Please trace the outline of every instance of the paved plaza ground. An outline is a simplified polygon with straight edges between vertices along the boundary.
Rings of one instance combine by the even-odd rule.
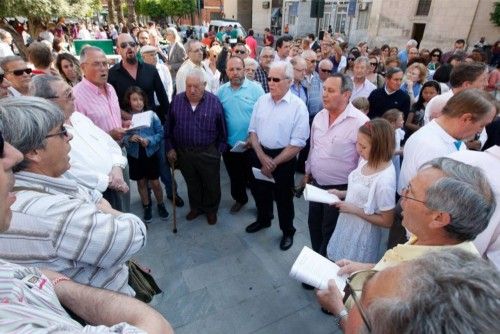
[[[154,275],[164,292],[154,298],[151,304],[168,319],[178,334],[199,333],[205,334],[248,333],[293,334],[340,333],[334,318],[321,313],[313,291],[304,290],[299,283],[288,276],[292,264],[304,245],[310,245],[307,223],[307,203],[302,199],[295,199],[295,226],[297,230],[292,248],[284,252],[279,249],[279,242],[282,235],[275,217],[272,227],[253,234],[246,233],[244,228],[255,220],[256,210],[252,199],[237,215],[230,215],[229,209],[233,202],[230,196],[229,179],[221,163],[222,200],[219,211],[217,224],[213,226],[207,224],[205,216],[201,216],[193,221],[186,221],[185,217],[189,210],[188,205],[177,210],[178,234],[172,234],[172,205],[167,199],[170,216],[167,221],[161,221],[153,210],[154,220],[149,224],[147,246],[134,258],[152,269]],[[132,211],[142,217],[142,209],[135,184],[131,184]],[[187,203],[186,185],[178,170],[175,176],[179,184],[179,193]],[[300,180],[300,174],[295,177]]]

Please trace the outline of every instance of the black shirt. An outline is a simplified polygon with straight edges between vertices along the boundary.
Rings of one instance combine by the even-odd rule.
[[[382,116],[387,110],[395,108],[403,112],[405,121],[410,110],[410,99],[407,93],[406,93],[400,89],[392,94],[388,95],[385,90],[385,86],[381,88],[372,91],[368,98],[370,106],[369,107],[369,112],[367,116],[371,119]]]
[[[163,124],[164,123],[166,114],[168,116],[169,104],[167,95],[156,67],[139,61],[136,79],[132,78],[126,69],[122,67],[122,62],[114,65],[109,71],[108,81],[114,88],[118,97],[121,109],[125,111],[123,98],[127,89],[132,86],[137,86],[144,90],[148,99],[147,109],[155,111],[155,112]],[[155,92],[160,104],[157,108],[155,104],[154,94]]]

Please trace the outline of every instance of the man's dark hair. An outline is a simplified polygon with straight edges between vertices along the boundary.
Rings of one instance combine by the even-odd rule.
[[[452,88],[456,88],[461,86],[465,82],[473,82],[481,75],[486,71],[486,65],[483,63],[475,62],[473,63],[462,63],[454,67],[453,68],[450,74],[450,84]]]
[[[307,35],[309,39],[310,38],[313,42],[315,39],[315,35],[311,33],[310,33]]]
[[[52,53],[49,47],[43,43],[39,42],[33,42],[28,48],[28,57],[31,62],[34,66],[38,68],[43,67],[41,68],[46,68],[50,66],[53,60]]]
[[[389,67],[386,72],[385,77],[388,79],[393,78],[391,77],[397,73],[402,72],[404,71],[401,68],[397,67]]]
[[[248,36],[253,36],[254,34],[254,33],[253,29],[249,29],[248,32]]]
[[[465,44],[465,40],[463,39],[458,39],[454,42],[456,43],[463,44]]]
[[[278,38],[276,42],[276,50],[283,47],[284,42],[288,42],[289,41],[288,36],[283,36],[279,38]]]

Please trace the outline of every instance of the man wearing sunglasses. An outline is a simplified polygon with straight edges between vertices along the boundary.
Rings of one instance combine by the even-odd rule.
[[[499,331],[498,315],[500,311],[500,273],[490,264],[471,253],[458,249],[443,252],[431,252],[420,258],[397,265],[379,272],[371,271],[363,271],[353,274],[347,281],[346,291],[352,296],[355,306],[348,312],[343,306],[342,295],[332,279],[328,290],[319,290],[317,294],[323,306],[336,314],[341,314],[337,322],[344,332],[349,334],[360,333],[394,334],[405,333],[495,333]],[[362,290],[362,295],[357,294]]]
[[[18,96],[27,95],[32,76],[32,70],[28,68],[27,64],[21,57],[17,56],[9,56],[0,60],[0,66],[4,72],[4,77],[10,82],[11,86],[9,89],[9,96]]]
[[[0,332],[5,333],[33,332],[35,326],[39,331],[49,331],[56,326],[60,331],[73,332],[90,331],[94,333],[160,333],[173,333],[171,326],[158,312],[136,299],[121,294],[76,283],[65,276],[53,271],[21,266],[0,259],[0,276],[2,288],[0,292],[1,306]],[[12,214],[10,207],[16,198],[12,192],[14,181],[13,168],[23,160],[23,155],[16,149],[4,140],[0,131],[0,233],[6,232],[10,226]],[[95,325],[84,327],[69,317],[63,306],[87,322]],[[27,219],[33,220],[33,217],[26,216]]]
[[[253,167],[260,169],[263,175],[274,179],[274,182],[263,181],[252,177],[251,183],[257,208],[257,221],[247,226],[246,232],[253,233],[271,226],[273,201],[276,201],[279,219],[280,228],[283,234],[280,244],[280,249],[284,251],[289,249],[293,244],[293,238],[295,231],[293,224],[294,216],[293,193],[296,156],[305,145],[309,134],[309,118],[306,106],[302,100],[290,91],[290,85],[293,78],[293,66],[288,62],[276,62],[271,65],[268,78],[270,93],[260,97],[254,107],[248,131],[250,135],[250,140],[253,150],[250,151],[250,161]]]

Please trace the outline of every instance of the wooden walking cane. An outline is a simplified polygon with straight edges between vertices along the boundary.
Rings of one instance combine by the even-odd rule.
[[[172,163],[170,163],[172,178],[171,177],[172,183],[172,195],[173,215],[173,233],[176,234],[177,232],[176,212],[176,191],[175,172],[175,163],[170,162]]]

